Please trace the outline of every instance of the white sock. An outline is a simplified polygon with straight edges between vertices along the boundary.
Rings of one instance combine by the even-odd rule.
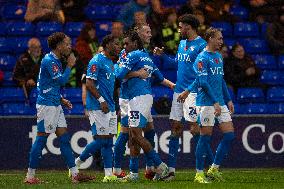
[[[79,171],[77,167],[76,166],[71,168],[70,169],[71,174],[73,177],[76,176],[79,172]]]
[[[171,172],[175,173],[175,168],[171,167],[169,167],[169,172]]]
[[[217,165],[213,163],[211,167],[219,169],[220,165]]]
[[[130,176],[131,175],[134,177],[138,177],[139,176],[138,173],[136,173],[130,172]]]
[[[112,168],[104,168],[105,174],[105,176],[112,176]]]
[[[80,168],[81,164],[84,163],[79,157],[75,159],[75,163],[78,168]]]
[[[196,169],[197,173],[203,173],[203,170],[200,170]]]
[[[120,169],[122,168],[113,168],[115,174],[120,175],[122,170]]]
[[[26,176],[28,179],[33,178],[34,178],[35,172],[36,169],[28,168],[28,171]]]

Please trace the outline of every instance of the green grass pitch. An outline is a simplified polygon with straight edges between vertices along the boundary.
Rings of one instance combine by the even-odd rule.
[[[192,182],[195,174],[194,170],[179,170],[176,175],[176,180],[169,182],[152,182],[144,180],[143,175],[140,175],[140,181],[136,183],[102,183],[103,176],[103,172],[87,171],[82,171],[88,174],[93,174],[97,177],[96,181],[92,182],[77,184],[72,184],[67,176],[67,171],[49,170],[51,171],[38,171],[36,175],[47,183],[36,185],[27,185],[22,182],[25,175],[25,171],[0,171],[0,189],[29,188],[39,188],[44,189],[48,188],[53,189],[58,188],[62,189],[67,188],[85,189],[89,188],[96,189],[120,189],[118,188],[127,189],[172,189],[188,189],[186,188],[195,189],[241,189],[284,189],[284,169],[278,169],[226,169],[222,170],[224,178],[227,181],[221,183],[199,184]]]

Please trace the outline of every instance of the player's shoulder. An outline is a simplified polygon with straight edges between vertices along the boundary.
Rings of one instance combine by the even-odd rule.
[[[42,60],[41,64],[43,65],[47,65],[51,64],[56,61],[57,61],[54,56],[50,53],[49,53],[45,55]]]
[[[207,44],[206,40],[199,36],[197,37],[195,42],[198,44],[202,51],[203,47],[204,49]]]
[[[132,51],[128,53],[127,57],[130,59],[134,59],[134,60],[139,58],[139,57],[143,55],[143,52],[140,50],[134,50],[136,51]]]
[[[104,60],[104,55],[101,53],[96,54],[92,59],[91,59],[89,63],[92,64],[100,65],[99,64]]]

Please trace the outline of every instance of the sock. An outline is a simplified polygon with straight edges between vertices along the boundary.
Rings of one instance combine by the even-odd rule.
[[[154,129],[151,129],[151,130],[144,133],[144,137],[149,141],[153,148],[155,148],[155,140],[154,142],[155,133]],[[146,166],[148,167],[152,167],[154,164],[152,159],[147,158],[147,155],[146,157]]]
[[[137,156],[131,156],[130,159],[130,164],[129,168],[131,173],[138,173],[139,159]]]
[[[97,152],[97,151],[101,149],[102,144],[101,143],[101,139],[96,139],[90,143],[86,146],[84,150],[81,154],[80,157],[79,157],[81,161],[85,161],[91,156]]]
[[[212,165],[212,164],[214,160],[214,156],[210,143],[211,145],[211,136],[210,138],[209,145],[207,145],[207,154],[205,160],[205,166],[208,167],[211,165]]]
[[[40,159],[42,155],[42,151],[46,144],[47,138],[47,136],[37,136],[35,141],[32,146],[30,154],[29,163],[29,168],[34,169],[38,168],[39,162]]]
[[[112,157],[113,153],[112,149],[113,145],[113,139],[111,138],[105,138],[101,140],[103,141],[103,142],[101,150],[102,158],[103,156],[104,166],[105,170],[110,168],[111,170],[112,168],[112,162],[113,158]],[[106,174],[105,176],[109,176],[111,175],[107,175],[108,173],[109,172],[105,172]]]
[[[83,163],[85,162],[81,160],[79,156],[78,158],[75,159],[75,163],[77,167],[80,167],[82,163]]]
[[[28,171],[26,176],[28,179],[33,178],[34,178],[35,173],[35,169],[28,168]]]
[[[204,160],[207,154],[208,149],[207,151],[207,149],[211,146],[210,145],[211,136],[209,135],[201,135],[199,141],[197,145],[195,154],[196,156],[196,169],[199,170],[203,170],[204,168]]]
[[[127,133],[123,133],[121,132],[118,137],[115,144],[114,149],[114,167],[115,169],[118,168],[120,169],[119,173],[115,171],[115,173],[120,174],[121,170],[121,162],[126,149],[126,144],[129,139],[129,134]]]
[[[177,156],[179,147],[179,137],[175,136],[170,136],[169,147],[168,166],[174,168],[176,167]]]
[[[219,165],[217,165],[213,163],[211,167],[214,168],[215,168],[219,169]]]
[[[171,172],[175,173],[175,168],[171,167],[169,167],[169,172]]]
[[[104,168],[105,176],[112,176],[112,168]]]
[[[75,167],[76,166],[75,164],[75,160],[72,149],[70,143],[70,135],[67,133],[64,134],[59,137],[60,149],[62,156],[63,156],[68,167],[69,168]]]
[[[152,149],[150,152],[146,153],[145,153],[147,158],[152,159],[154,164],[156,167],[160,165],[162,162],[159,156],[155,151],[155,150]]]
[[[228,132],[223,134],[223,138],[219,144],[217,149],[216,152],[215,158],[214,160],[214,164],[219,165],[221,165],[221,163],[224,158],[228,153],[230,149],[232,140],[234,139],[234,132]]]
[[[78,168],[76,166],[74,167],[73,167],[69,169],[71,173],[71,174],[73,177],[76,176],[79,172]]]

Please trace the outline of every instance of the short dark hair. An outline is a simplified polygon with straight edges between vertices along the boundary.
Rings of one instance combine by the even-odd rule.
[[[110,34],[111,35],[106,35],[103,39],[101,45],[103,48],[104,50],[106,47],[106,45],[112,42],[117,38],[115,37],[114,36]]]
[[[62,32],[56,32],[52,34],[48,37],[47,42],[48,40],[48,46],[51,50],[55,50],[58,44],[63,41],[66,37],[68,37],[67,35]]]
[[[211,27],[207,29],[204,34],[204,38],[208,43],[209,38],[214,37],[217,32],[221,32],[221,30],[216,28]]]
[[[199,20],[196,18],[197,17],[191,14],[185,14],[183,15],[178,18],[178,22],[179,22],[190,25],[194,30],[197,30],[200,24]]]
[[[137,48],[141,50],[144,48],[143,45],[143,43],[141,39],[136,31],[129,31],[126,37],[128,37],[131,41],[135,42],[133,41],[137,41]]]

